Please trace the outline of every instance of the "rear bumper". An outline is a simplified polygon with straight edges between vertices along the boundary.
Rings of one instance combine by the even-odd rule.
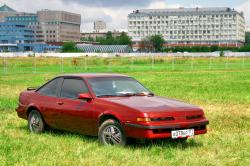
[[[27,119],[26,110],[25,112],[26,108],[24,105],[19,105],[16,109],[16,110],[18,117],[22,118],[23,119]]]
[[[155,138],[170,138],[171,136],[171,131],[174,130],[189,129],[193,128],[195,131],[195,135],[204,134],[207,132],[207,128],[206,127],[209,123],[209,121],[205,120],[197,122],[186,122],[174,124],[162,125],[143,125],[139,124],[125,123],[125,130],[127,137],[138,138],[154,139]]]

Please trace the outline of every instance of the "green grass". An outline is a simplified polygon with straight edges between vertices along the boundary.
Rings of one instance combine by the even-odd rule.
[[[182,145],[168,140],[160,140],[142,144],[129,143],[125,148],[99,145],[96,137],[89,137],[73,133],[52,130],[40,135],[30,134],[27,128],[27,121],[17,118],[15,111],[20,91],[30,86],[35,87],[40,85],[56,75],[60,73],[60,67],[55,63],[58,59],[46,60],[50,63],[45,63],[41,60],[37,62],[38,69],[44,69],[40,72],[32,73],[20,69],[30,66],[28,59],[20,59],[11,59],[13,62],[24,66],[15,68],[7,73],[1,73],[0,78],[0,165],[132,165],[205,165],[250,165],[250,70],[241,66],[242,59],[231,59],[228,68],[224,68],[226,58],[214,59],[214,69],[208,70],[210,59],[205,58],[194,61],[207,67],[202,68],[195,63],[192,71],[189,65],[179,65],[178,70],[173,70],[160,62],[155,64],[152,69],[145,59],[140,59],[135,63],[132,71],[129,65],[123,64],[117,60],[112,63],[117,63],[114,68],[108,68],[105,64],[104,59],[100,62],[93,63],[89,69],[85,71],[85,67],[79,64],[77,67],[70,65],[66,66],[63,71],[69,73],[75,72],[109,72],[113,71],[123,73],[135,77],[158,95],[178,99],[198,105],[203,108],[210,122],[208,134],[195,137]],[[190,59],[181,59],[182,64],[190,64]],[[65,60],[69,64],[71,60]]]
[[[126,72],[124,73],[130,72],[157,71],[192,71],[233,70],[237,70],[250,69],[250,58],[215,58],[211,57],[211,58],[172,57],[137,57],[123,58],[119,57],[113,58],[82,57],[76,58],[63,58],[41,57],[35,57],[31,58],[0,58],[0,74],[4,74],[31,73],[47,73],[70,72]]]

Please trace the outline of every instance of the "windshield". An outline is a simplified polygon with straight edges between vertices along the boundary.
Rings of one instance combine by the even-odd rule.
[[[96,78],[92,78],[88,79],[88,81],[97,97],[110,96],[121,96],[140,95],[152,95],[152,93],[144,87],[138,82],[135,79],[127,77],[100,77]]]

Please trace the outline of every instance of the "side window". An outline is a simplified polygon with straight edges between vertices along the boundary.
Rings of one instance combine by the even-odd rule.
[[[42,95],[55,97],[57,96],[56,92],[57,92],[58,85],[61,79],[62,78],[59,78],[55,79],[51,81],[45,85],[40,89],[39,88],[38,93],[42,94]]]
[[[77,99],[78,95],[82,93],[88,93],[88,90],[86,84],[82,81],[84,80],[78,79],[64,79],[64,80],[61,91],[61,97],[64,98]]]

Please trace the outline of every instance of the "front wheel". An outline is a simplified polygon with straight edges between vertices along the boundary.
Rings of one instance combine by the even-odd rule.
[[[39,134],[43,132],[44,132],[45,128],[45,124],[40,113],[38,111],[34,110],[30,112],[28,119],[28,125],[30,132],[34,133]]]
[[[123,130],[122,126],[116,121],[112,119],[109,119],[102,123],[100,127],[99,126],[99,131],[98,136],[99,140],[102,144],[109,145],[114,145],[125,146],[126,142],[126,137]]]

